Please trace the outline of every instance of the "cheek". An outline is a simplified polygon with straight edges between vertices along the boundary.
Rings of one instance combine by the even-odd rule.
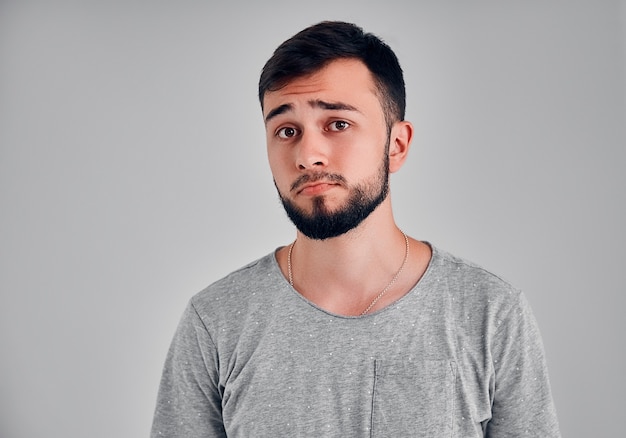
[[[268,159],[270,170],[272,174],[274,180],[281,190],[281,192],[284,188],[285,184],[289,183],[290,174],[288,165],[289,161],[285,154],[279,154],[275,152],[268,151]]]
[[[381,167],[381,162],[384,158],[383,149],[379,148],[356,147],[350,154],[346,148],[341,152],[336,154],[334,162],[338,171],[348,178],[357,180],[371,176],[372,172],[377,171]]]

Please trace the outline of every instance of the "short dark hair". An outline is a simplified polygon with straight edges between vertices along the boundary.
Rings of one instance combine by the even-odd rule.
[[[264,95],[268,91],[276,91],[287,85],[293,79],[316,72],[334,60],[347,58],[361,60],[373,75],[388,126],[395,122],[405,119],[406,95],[402,69],[395,54],[389,46],[378,37],[370,33],[365,33],[362,28],[350,23],[335,21],[325,21],[304,29],[280,45],[262,69],[259,82],[259,98],[262,108]]]

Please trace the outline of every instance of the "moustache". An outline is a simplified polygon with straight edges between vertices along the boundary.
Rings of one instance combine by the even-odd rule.
[[[304,174],[297,178],[291,185],[290,190],[293,191],[298,190],[302,185],[323,180],[344,185],[348,184],[346,180],[342,175],[337,174],[333,174],[325,172],[316,172],[314,173],[310,173]]]

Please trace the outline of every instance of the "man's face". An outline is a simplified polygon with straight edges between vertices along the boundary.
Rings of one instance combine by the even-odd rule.
[[[387,196],[389,168],[387,156],[389,137],[384,115],[372,76],[364,64],[358,60],[342,59],[333,62],[314,74],[293,80],[280,90],[266,93],[264,99],[264,117],[266,125],[268,156],[278,193],[289,216],[299,230],[310,238],[325,239],[340,235],[359,225]]]

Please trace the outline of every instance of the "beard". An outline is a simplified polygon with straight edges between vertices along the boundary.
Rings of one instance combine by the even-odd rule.
[[[389,161],[387,144],[383,161],[376,176],[355,186],[349,187],[349,195],[345,205],[333,211],[329,211],[324,195],[312,198],[312,210],[309,214],[279,192],[280,199],[289,218],[300,232],[311,239],[323,240],[339,236],[355,228],[375,210],[386,198],[389,192]],[[316,173],[303,178],[302,182],[314,181],[323,179],[333,181],[346,182],[342,175],[323,173]]]

